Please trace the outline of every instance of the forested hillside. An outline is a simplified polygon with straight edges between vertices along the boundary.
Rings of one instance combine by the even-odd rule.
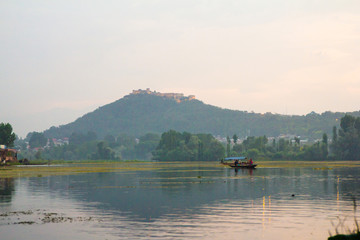
[[[171,129],[181,132],[185,131],[193,133],[209,133],[215,135],[225,136],[229,135],[232,136],[235,132],[239,137],[250,136],[277,136],[281,134],[294,134],[303,137],[307,137],[315,139],[321,137],[323,133],[331,134],[333,126],[338,126],[341,118],[346,113],[340,113],[326,112],[321,114],[313,113],[303,116],[289,116],[269,113],[265,114],[251,113],[244,111],[239,111],[224,109],[210,105],[205,104],[199,100],[195,100],[178,102],[172,99],[164,97],[145,94],[139,94],[135,95],[128,95],[112,103],[103,106],[79,118],[75,121],[71,123],[57,127],[52,127],[44,132],[46,137],[54,137],[58,138],[69,137],[73,132],[84,133],[91,131],[96,133],[98,137],[103,137],[110,134],[115,136],[121,134],[125,134],[137,137],[150,132],[160,134]],[[356,116],[360,116],[360,112],[354,112],[350,114]]]

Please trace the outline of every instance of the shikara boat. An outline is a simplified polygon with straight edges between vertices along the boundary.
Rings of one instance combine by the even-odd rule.
[[[248,160],[247,159],[246,157],[229,157],[221,160],[221,164],[229,166],[235,168],[244,168],[253,169],[258,165],[253,163],[252,159]]]

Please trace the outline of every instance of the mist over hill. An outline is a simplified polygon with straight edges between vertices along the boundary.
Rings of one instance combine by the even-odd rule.
[[[292,116],[268,113],[262,114],[250,112],[225,109],[206,104],[196,99],[190,99],[180,100],[152,94],[143,93],[141,94],[130,94],[112,103],[100,107],[94,111],[86,114],[71,123],[57,127],[52,127],[44,132],[46,137],[56,138],[69,137],[73,132],[86,133],[89,131],[95,132],[100,139],[109,134],[115,136],[123,133],[137,137],[150,132],[155,133],[162,133],[171,129],[182,132],[185,131],[193,133],[210,133],[214,135],[226,136],[236,134],[240,137],[251,136],[278,136],[281,134],[294,134],[302,137],[306,137],[315,139],[321,137],[323,133],[331,134],[333,126],[338,126],[340,118],[346,113],[336,112],[326,112],[321,114],[311,113],[304,116]],[[360,111],[352,112],[351,115],[360,116]]]

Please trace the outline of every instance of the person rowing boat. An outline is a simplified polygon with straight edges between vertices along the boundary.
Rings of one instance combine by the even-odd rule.
[[[221,162],[224,166],[225,165],[232,167],[239,168],[254,168],[257,166],[253,161],[251,157],[249,161],[245,161],[248,159],[245,157],[227,157],[229,158],[222,159]]]

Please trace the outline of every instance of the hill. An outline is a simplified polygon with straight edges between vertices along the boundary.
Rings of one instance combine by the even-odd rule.
[[[128,95],[112,103],[100,107],[94,111],[86,114],[75,121],[71,123],[57,127],[52,127],[44,132],[46,137],[55,137],[57,138],[68,137],[74,132],[79,132],[86,133],[91,130],[96,133],[98,137],[103,137],[109,134],[116,136],[122,133],[134,136],[140,136],[150,132],[155,133],[162,133],[171,129],[182,132],[187,131],[193,133],[210,133],[214,135],[226,136],[236,134],[241,137],[248,136],[278,136],[281,134],[291,134],[315,139],[320,138],[324,132],[331,134],[333,126],[337,126],[341,117],[346,113],[335,112],[327,112],[319,114],[313,112],[304,116],[292,116],[268,113],[264,114],[254,113],[225,109],[203,103],[191,96],[191,98],[171,97],[154,92],[148,93],[144,91]],[[360,116],[360,112],[353,112],[352,115],[356,116]]]

